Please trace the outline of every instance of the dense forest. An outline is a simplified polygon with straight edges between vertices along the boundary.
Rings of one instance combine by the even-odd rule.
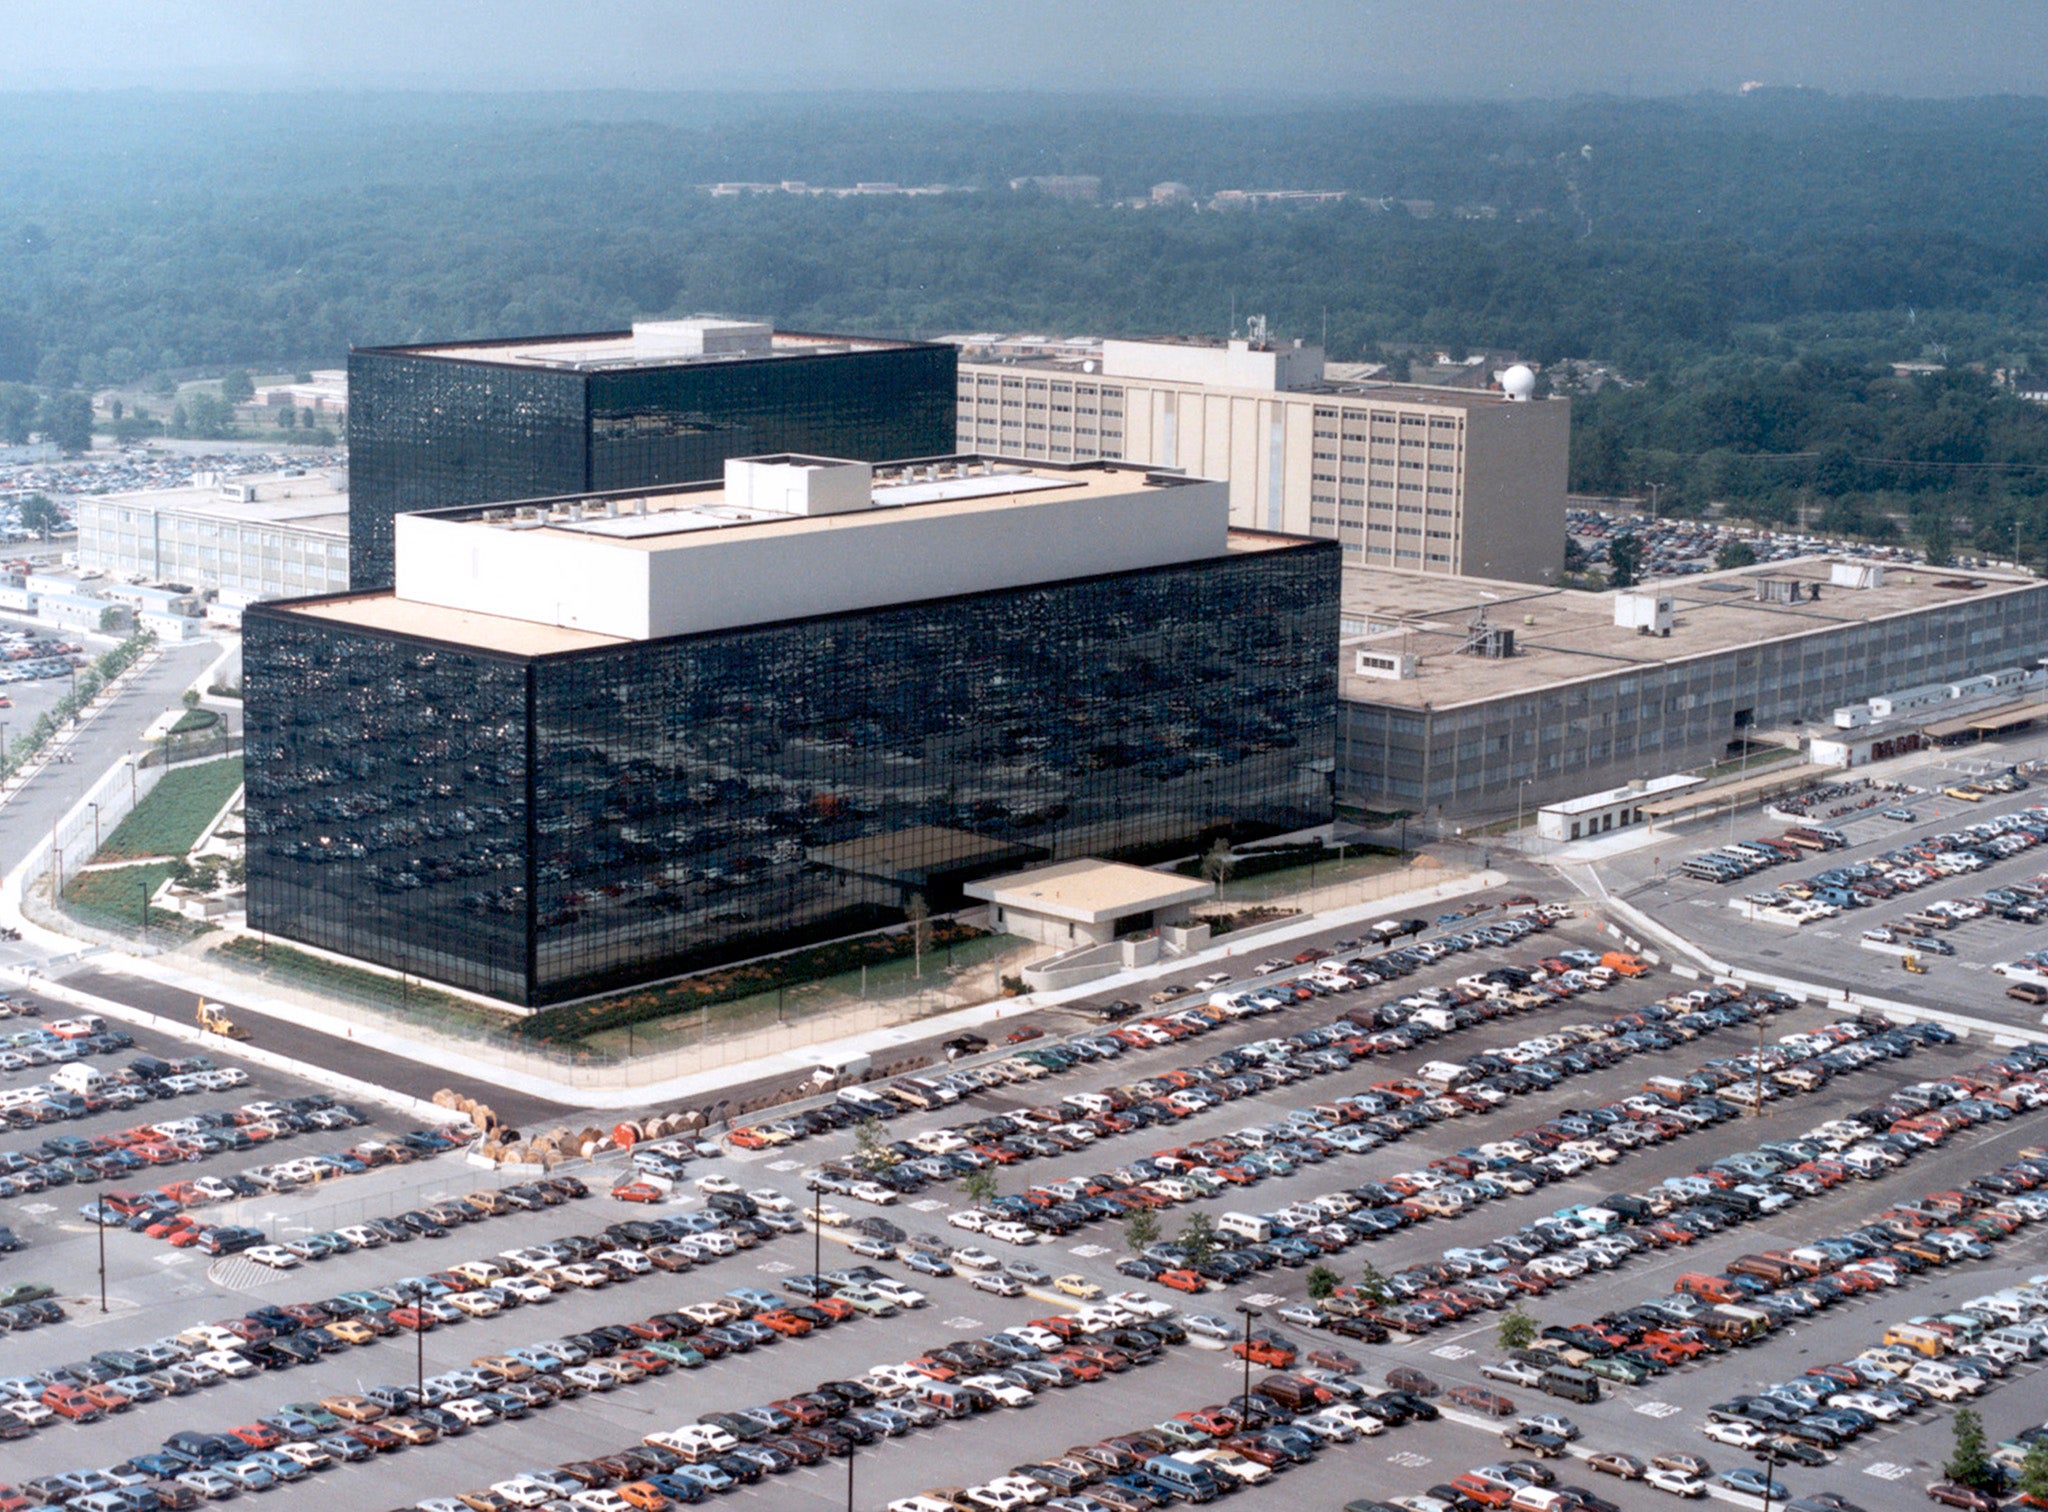
[[[1619,492],[1654,480],[1673,508],[1726,498],[1748,512],[1938,533],[1950,498],[1963,534],[2047,541],[2048,413],[1994,386],[1992,374],[2048,376],[2048,101],[1901,101],[1764,90],[1745,95],[1515,104],[1405,101],[1276,109],[1002,97],[14,95],[0,109],[0,376],[54,391],[237,368],[335,365],[352,344],[618,326],[636,316],[703,309],[771,317],[786,327],[930,334],[979,329],[1223,333],[1235,313],[1264,312],[1280,334],[1324,338],[1333,358],[1381,358],[1413,344],[1592,360],[1627,381],[1579,399],[1578,482]],[[943,184],[965,191],[925,197],[709,196],[711,181]],[[1207,209],[1217,190],[1346,190],[1343,204],[1248,210]],[[1008,188],[1013,177],[1098,175],[1094,204]],[[1164,179],[1189,185],[1192,204],[1131,207]],[[1894,380],[1888,364],[1913,358],[1947,364],[1937,379]]]

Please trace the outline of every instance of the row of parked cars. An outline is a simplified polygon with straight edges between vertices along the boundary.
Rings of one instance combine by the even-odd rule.
[[[1384,1279],[1385,1295],[1376,1299],[1349,1288],[1310,1308],[1306,1321],[1376,1342],[1388,1327],[1418,1333],[1481,1310],[1507,1307],[1595,1270],[1607,1270],[1648,1249],[1688,1245],[1733,1223],[1790,1203],[1791,1195],[1771,1189],[1773,1181],[1795,1175],[1789,1156],[1771,1154],[1714,1164],[1705,1175],[1674,1179],[1639,1193],[1618,1193],[1595,1204],[1575,1204],[1485,1244],[1448,1248],[1438,1261],[1409,1266]],[[1470,1147],[1432,1173],[1441,1181],[1496,1179],[1522,1165],[1547,1141],[1564,1141],[1582,1150],[1600,1149],[1611,1162],[1642,1138],[1657,1142],[1735,1115],[1738,1107],[1713,1091],[1736,1068],[1725,1060],[1710,1063],[1692,1078],[1653,1078],[1642,1093],[1606,1107],[1566,1116],[1513,1137]],[[1531,1360],[1504,1376],[1565,1395],[1586,1396],[1595,1389],[1588,1379],[1564,1384],[1541,1381],[1547,1361]],[[1619,1368],[1594,1372],[1619,1382],[1642,1378]],[[1838,1032],[1863,1033],[1861,1026],[1834,1026]],[[1904,1037],[1878,1054],[1913,1044]]]
[[[1680,870],[1690,877],[1726,884],[1741,880],[1767,868],[1804,859],[1814,851],[1839,849],[1849,844],[1847,836],[1835,829],[1797,825],[1779,837],[1735,842],[1690,856],[1681,863]]]
[[[257,1491],[318,1472],[528,1416],[564,1400],[605,1392],[859,1318],[863,1310],[829,1299],[794,1304],[745,1286],[701,1302],[485,1356],[412,1384],[382,1384],[287,1405],[264,1419],[218,1432],[184,1431],[167,1437],[161,1449],[111,1467],[39,1478],[20,1488],[25,1498],[82,1512],[146,1512]],[[849,1382],[827,1382],[813,1393],[718,1419],[782,1429],[771,1440],[744,1444],[725,1429],[690,1442],[683,1431],[656,1433],[628,1451],[521,1473],[489,1489],[420,1504],[428,1509],[465,1508],[483,1512],[546,1504],[586,1512],[657,1512],[670,1502],[690,1502],[908,1427],[940,1415],[870,1414],[836,1422],[853,1404],[872,1409],[881,1395]],[[258,1309],[242,1322],[285,1339],[342,1331],[354,1342],[434,1324],[430,1309],[447,1300],[509,1287],[508,1266],[479,1260],[438,1275],[295,1307]],[[217,1342],[208,1326],[150,1349],[161,1354]],[[543,1265],[522,1273],[545,1291],[576,1285]],[[625,1229],[625,1224],[599,1259],[637,1254]],[[435,1278],[441,1295],[419,1300]],[[571,1235],[565,1254],[583,1250]]]
[[[1825,917],[1881,903],[1958,876],[1971,874],[2033,847],[2048,837],[2048,806],[2035,805],[2026,810],[1981,821],[1957,831],[1925,837],[1861,861],[1844,863],[1787,883],[1752,901],[1777,906],[1793,906]],[[2043,892],[2032,883],[2002,890],[2010,896],[1996,903],[1980,900],[1970,917],[1993,911],[2016,922],[2037,922],[2045,916],[2039,905]],[[1950,906],[1937,905],[1907,921],[1910,933],[1923,936],[1961,921]]]
[[[1262,963],[1280,973],[1300,964],[1313,969],[1249,988],[1228,989],[1229,977],[1220,973],[1164,996],[1179,1001],[1198,991],[1209,994],[1207,1001],[1121,1024],[1116,1028],[1055,1043],[1034,1044],[989,1063],[897,1078],[894,1082],[843,1087],[833,1103],[773,1121],[736,1128],[729,1137],[738,1148],[775,1148],[872,1118],[884,1121],[946,1109],[987,1091],[1036,1081],[1133,1049],[1149,1049],[1203,1034],[1232,1019],[1272,1012],[1330,994],[1390,982],[1454,954],[1478,948],[1509,945],[1569,914],[1569,909],[1553,906],[1372,955],[1336,962],[1317,950],[1303,952],[1299,961]],[[1051,1149],[1027,1149],[1019,1153],[1056,1156],[1068,1152],[1053,1140]],[[847,1167],[847,1174],[861,1178],[875,1173]]]
[[[261,1247],[266,1239],[261,1229],[211,1221],[200,1211],[207,1206],[260,1194],[277,1194],[458,1148],[463,1140],[457,1129],[415,1129],[390,1140],[368,1140],[340,1150],[253,1166],[237,1173],[170,1182],[149,1191],[110,1190],[79,1206],[80,1216],[104,1226],[119,1226],[172,1245],[218,1256]],[[249,1148],[302,1131],[339,1131],[366,1123],[366,1115],[321,1093],[284,1101],[252,1103],[217,1126],[202,1118],[181,1121],[168,1132],[151,1126],[152,1143],[143,1146],[149,1166],[205,1158],[219,1148]]]
[[[1892,1229],[1868,1226],[1780,1252],[1740,1258],[1719,1275],[1682,1275],[1672,1295],[1576,1324],[1548,1327],[1539,1347],[1486,1369],[1490,1376],[1536,1384],[1534,1371],[1567,1359],[1590,1371],[1609,1361],[1652,1370],[1673,1368],[1754,1342],[1773,1327],[1867,1292],[1904,1283],[1923,1263],[1891,1248]],[[1709,1410],[1706,1434],[1717,1442],[1784,1462],[1823,1465],[1844,1439],[1969,1391],[1932,1378],[1905,1380],[1931,1345],[1924,1336],[1903,1347],[1895,1324],[1883,1349],[1730,1399]],[[2048,1157],[2030,1152],[1962,1188],[1892,1210],[1902,1227],[1933,1232],[1972,1211],[1979,1213],[1977,1232],[1994,1240],[2048,1214],[2048,1200],[2023,1195],[2048,1178]],[[1702,1455],[1670,1450],[1647,1459],[1621,1452],[1595,1452],[1588,1467],[1683,1497],[1703,1496],[1711,1486],[1788,1502],[1799,1512],[1857,1512],[1846,1500],[1825,1491],[1794,1499],[1769,1470],[1738,1467],[1715,1475]],[[2048,1295],[2035,1283],[1965,1303],[1959,1317],[1916,1320],[1920,1326],[1939,1322],[1950,1337],[1998,1340],[1957,1347],[2010,1364],[2048,1350],[2048,1324],[2032,1325]],[[1479,1468],[1424,1496],[1397,1499],[1404,1512],[1475,1512],[1479,1508],[1545,1509],[1554,1506],[1523,1476]],[[1537,1452],[1562,1453],[1562,1445],[1511,1430],[1512,1442]],[[2015,1463],[2038,1433],[2031,1430],[2000,1447],[2008,1463]],[[1826,1146],[1839,1132],[1824,1124],[1803,1142]],[[2016,1081],[2037,1073],[2001,1065]],[[1954,1487],[1929,1488],[1943,1500]],[[1710,1298],[1735,1299],[1710,1308]]]

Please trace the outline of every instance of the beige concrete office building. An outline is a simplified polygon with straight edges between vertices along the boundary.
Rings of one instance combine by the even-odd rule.
[[[270,598],[301,597],[341,591],[348,586],[348,498],[345,474],[319,471],[242,476],[223,480],[200,473],[190,485],[82,498],[76,504],[78,567],[117,577],[181,583],[219,593],[224,603],[239,605]]]
[[[1531,398],[1527,370],[1507,369],[1502,390],[1465,390],[1358,380],[1314,346],[1245,340],[1227,342],[1103,340],[1097,350],[1072,341],[974,337],[962,341],[958,374],[958,444],[961,451],[1062,463],[1105,458],[1227,480],[1233,526],[1339,539],[1351,564],[1539,583],[1553,582],[1563,566],[1570,401]]]

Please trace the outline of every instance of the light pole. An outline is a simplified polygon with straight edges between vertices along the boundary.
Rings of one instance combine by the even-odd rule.
[[[1261,1309],[1245,1303],[1238,1303],[1235,1310],[1244,1317],[1243,1360],[1243,1393],[1240,1409],[1248,1418],[1250,1390],[1249,1379],[1251,1361],[1252,1325],[1253,1320],[1263,1315]]]
[[[854,1461],[858,1446],[849,1439],[847,1458],[847,1512],[855,1512],[854,1495]]]
[[[822,1183],[814,1180],[806,1184],[814,1198],[813,1213],[814,1264],[813,1276],[821,1275],[822,1193],[824,1189]]]
[[[1763,1512],[1770,1512],[1771,1498],[1771,1489],[1775,1482],[1775,1470],[1785,1463],[1776,1444],[1766,1444],[1762,1455],[1765,1473],[1765,1485],[1762,1494]]]
[[[423,1307],[425,1296],[423,1285],[413,1287],[414,1307],[414,1330],[416,1338],[416,1406],[424,1405],[424,1326],[425,1321]]]
[[[147,941],[149,897],[150,889],[148,881],[145,877],[138,879],[140,894],[140,937],[142,945],[146,948]]]
[[[1527,787],[1533,779],[1521,779],[1518,784],[1517,800],[1516,843],[1518,848],[1523,848],[1523,838],[1522,834],[1524,809],[1524,800]]]
[[[104,1314],[108,1312],[105,1242],[106,1199],[103,1195],[99,1202],[97,1210],[98,1258],[100,1290],[100,1311]]]

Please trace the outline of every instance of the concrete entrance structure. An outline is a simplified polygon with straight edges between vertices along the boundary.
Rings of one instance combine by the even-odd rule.
[[[996,930],[1060,948],[1109,943],[1120,936],[1187,921],[1189,906],[1216,893],[1212,883],[1124,864],[1085,858],[968,883],[964,893],[991,903],[991,924]]]

